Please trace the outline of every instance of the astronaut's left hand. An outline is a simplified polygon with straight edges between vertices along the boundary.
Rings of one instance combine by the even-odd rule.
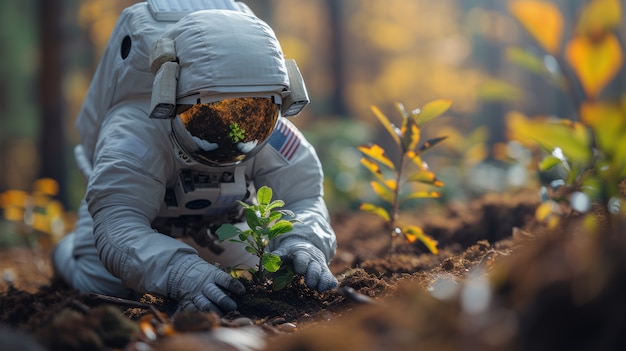
[[[286,238],[272,253],[281,257],[282,261],[292,261],[295,273],[305,276],[305,284],[310,288],[315,289],[319,292],[323,292],[337,287],[337,281],[331,272],[326,262],[325,257],[321,250],[305,239],[301,237]]]

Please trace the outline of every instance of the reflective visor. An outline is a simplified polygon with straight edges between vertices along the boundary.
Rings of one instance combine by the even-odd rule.
[[[280,107],[269,97],[245,97],[241,98],[231,98],[218,101],[193,105],[184,112],[179,113],[179,118],[175,118],[174,132],[181,145],[189,155],[199,162],[210,165],[230,165],[238,163],[257,153],[267,141],[277,123]]]

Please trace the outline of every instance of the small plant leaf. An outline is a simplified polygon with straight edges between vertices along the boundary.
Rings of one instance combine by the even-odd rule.
[[[381,182],[385,182],[385,179],[380,168],[377,163],[367,158],[360,158],[360,163],[367,169]]]
[[[421,127],[428,122],[435,118],[440,116],[446,112],[450,108],[452,101],[448,99],[439,99],[426,103],[428,104],[424,105],[420,112],[413,116],[416,123],[418,127]]]
[[[273,225],[269,228],[268,239],[271,240],[282,234],[284,234],[290,232],[293,228],[293,224],[290,222],[286,220],[280,220]]]
[[[444,183],[437,179],[435,174],[433,172],[426,170],[420,170],[410,175],[406,180],[408,182],[418,182],[426,184],[430,184],[439,187],[443,187]]]
[[[267,205],[266,210],[269,211],[270,211],[276,208],[280,208],[284,206],[285,204],[283,200],[275,200],[273,201]]]
[[[246,246],[245,249],[248,252],[254,255],[257,255],[257,253],[255,249],[254,248],[250,246]]]
[[[262,264],[265,269],[270,272],[276,272],[280,267],[282,262],[280,257],[277,255],[270,253],[264,253],[262,257]]]
[[[282,210],[275,211],[280,213],[284,216],[292,217],[296,217],[295,213],[293,211],[285,209],[280,209]]]
[[[426,170],[427,169],[427,165],[421,158],[419,154],[414,151],[409,151],[404,155],[422,170]]]
[[[272,290],[277,291],[281,290],[288,286],[293,280],[295,276],[295,272],[291,264],[284,264],[286,265],[281,265],[280,269],[272,275],[273,280],[272,285]]]
[[[254,230],[254,229],[258,227],[262,227],[261,219],[257,216],[257,212],[254,209],[250,208],[246,208],[245,211],[245,215],[246,221],[249,227]]]
[[[620,0],[596,0],[588,2],[581,12],[581,14],[576,26],[577,33],[592,36],[597,36],[615,28],[619,27],[622,17],[622,8]]]
[[[362,153],[380,163],[384,165],[391,170],[395,170],[395,167],[392,161],[387,157],[384,149],[376,144],[372,144],[365,146],[359,146],[358,148]]]
[[[394,196],[391,190],[386,186],[381,185],[381,183],[375,181],[371,181],[370,184],[375,193],[383,200],[389,203],[393,203]]]
[[[242,231],[241,229],[231,224],[227,223],[221,226],[216,230],[216,234],[221,242],[232,238],[240,234]]]
[[[378,119],[380,122],[389,133],[392,137],[397,145],[401,145],[400,140],[399,134],[397,129],[388,119],[376,106],[372,106],[371,108],[375,115]]]
[[[402,137],[402,148],[403,152],[410,150],[414,150],[419,142],[420,138],[420,130],[415,123],[411,120],[406,120],[408,121],[401,131]]]
[[[390,216],[387,210],[383,208],[370,203],[362,203],[359,208],[359,210],[371,213],[377,215],[382,218],[387,222],[391,220]]]
[[[257,190],[257,199],[260,205],[266,205],[270,204],[273,194],[273,192],[271,188],[267,186],[263,186]]]
[[[447,136],[443,136],[445,137],[439,137],[428,140],[423,144],[418,152],[419,154],[423,153],[432,148],[447,138]]]
[[[544,50],[553,55],[557,54],[560,47],[564,21],[560,12],[556,5],[544,1],[528,0],[518,0],[510,3],[509,10],[528,32],[541,46]]]
[[[562,163],[562,160],[557,157],[553,155],[549,155],[545,157],[544,157],[539,164],[539,170],[544,171],[546,171],[556,166],[557,165]]]
[[[593,130],[597,139],[598,144],[605,153],[613,154],[619,144],[624,140],[623,136],[626,131],[626,110],[616,103],[600,102],[584,102],[580,108],[581,121],[590,126]]]
[[[269,223],[271,223],[280,219],[284,216],[283,215],[281,212],[277,211],[272,211],[268,217]]]
[[[413,199],[426,198],[439,198],[441,197],[441,193],[433,191],[416,191],[402,198],[402,202]]]
[[[422,228],[415,226],[407,226],[402,228],[402,232],[408,242],[411,243],[415,242],[417,240],[421,241],[429,250],[432,254],[438,254],[438,247],[437,249],[438,242],[434,239],[424,233]]]
[[[622,66],[623,59],[621,46],[615,34],[608,33],[600,38],[591,38],[587,36],[577,36],[572,39],[567,46],[566,51],[566,59],[570,63],[586,93],[591,99],[595,99],[603,88],[612,80],[619,71]]]

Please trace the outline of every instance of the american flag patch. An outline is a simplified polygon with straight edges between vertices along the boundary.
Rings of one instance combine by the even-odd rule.
[[[279,119],[278,123],[269,140],[269,144],[283,156],[287,160],[291,160],[301,143],[300,139],[295,129],[295,127],[288,122]]]

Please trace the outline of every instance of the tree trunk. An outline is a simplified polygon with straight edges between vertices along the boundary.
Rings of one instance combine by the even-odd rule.
[[[60,191],[57,198],[67,207],[66,174],[65,146],[66,142],[63,112],[63,98],[61,82],[62,78],[61,48],[62,42],[61,22],[62,18],[62,0],[39,0],[39,14],[38,12],[41,56],[38,89],[39,104],[41,108],[40,115],[39,149],[41,157],[41,164],[39,177],[48,177],[54,179],[59,183]]]

